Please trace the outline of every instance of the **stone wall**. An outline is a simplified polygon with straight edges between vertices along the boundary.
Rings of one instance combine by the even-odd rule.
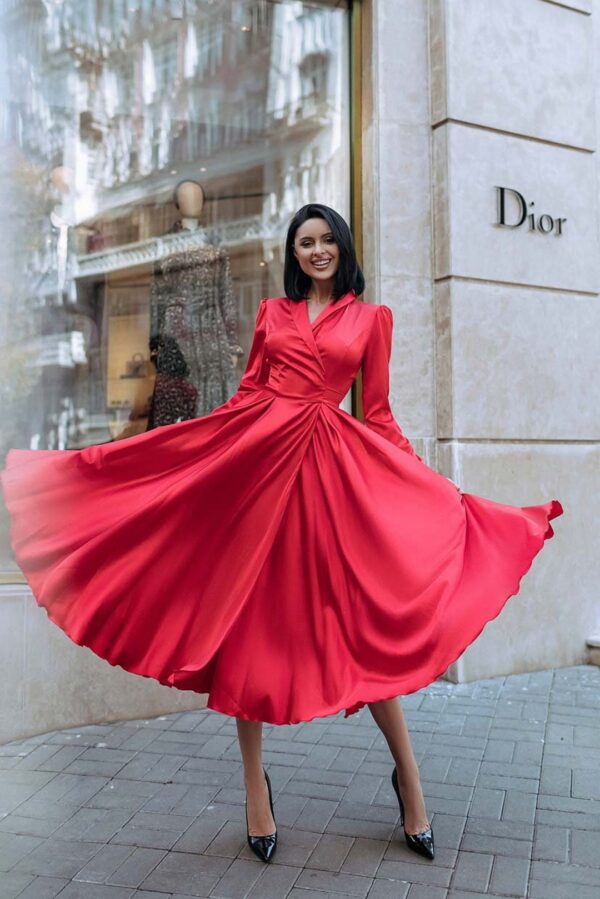
[[[367,164],[364,168],[365,233],[374,235],[365,247],[371,299],[393,307],[395,322],[391,397],[395,417],[427,461],[458,482],[465,491],[523,507],[558,497],[565,509],[552,540],[523,581],[521,591],[448,672],[457,681],[581,662],[586,658],[585,640],[600,626],[599,573],[594,498],[600,494],[600,346],[598,174],[596,156],[600,73],[597,69],[599,3],[537,0],[429,0],[370,0],[365,5],[365,69],[373,61],[373,78],[365,86]],[[524,213],[524,224],[514,228],[498,225],[500,187],[505,187],[505,222],[514,225]]]

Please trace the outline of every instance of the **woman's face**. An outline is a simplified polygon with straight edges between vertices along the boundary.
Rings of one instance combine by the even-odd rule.
[[[314,281],[324,286],[326,281],[332,284],[339,265],[339,249],[327,222],[321,218],[315,217],[307,220],[297,229],[294,240],[293,251],[303,272]]]

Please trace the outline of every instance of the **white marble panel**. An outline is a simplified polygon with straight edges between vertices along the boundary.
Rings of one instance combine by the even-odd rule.
[[[593,11],[593,3],[597,4],[597,0],[541,0],[541,2],[546,2],[590,15]]]
[[[446,0],[429,0],[429,44],[430,48],[429,59],[430,118],[431,124],[445,121],[448,116],[447,92],[448,84],[448,62],[447,58],[448,50],[446,15]]]
[[[380,121],[378,133],[379,154],[377,159],[378,171],[379,209],[378,246],[381,276],[385,278],[401,275],[410,275],[420,277],[430,277],[432,251],[430,134],[429,127],[397,124],[393,122]]]
[[[436,286],[435,296],[437,337],[436,350],[436,383],[438,434],[439,438],[547,440],[600,440],[600,357],[598,335],[600,331],[600,304],[597,297],[524,288],[453,280]]]
[[[586,659],[586,638],[600,630],[600,601],[598,595],[600,568],[597,498],[600,493],[600,445],[552,445],[455,443],[441,446],[440,456],[442,473],[458,478],[462,489],[510,505],[528,506],[556,498],[563,504],[564,514],[553,521],[554,536],[546,543],[521,582],[519,593],[509,599],[499,616],[487,624],[479,637],[462,655],[454,672],[461,681],[584,663]]]
[[[383,278],[381,282],[381,297],[377,300],[392,308],[394,319],[392,350],[390,364],[390,404],[396,420],[411,441],[435,436],[435,403],[433,343],[432,339],[433,325],[432,285],[430,279],[419,279],[404,276],[393,278]]]
[[[103,721],[151,717],[179,711],[206,707],[206,695],[163,686],[151,679],[133,675],[99,658],[87,648],[79,647],[50,621],[45,611],[38,606],[28,587],[6,586],[0,596],[0,658],[7,662],[0,718],[0,743],[47,731]]]
[[[429,65],[427,4],[420,0],[376,0],[373,9],[375,19],[377,88],[379,95],[379,109],[382,121],[428,125],[430,121],[428,88],[426,75]]]
[[[10,734],[21,727],[24,713],[24,687],[23,683],[25,651],[25,602],[29,591],[27,587],[14,587],[3,584],[0,588],[0,654],[2,675],[0,679],[0,744],[8,739]]]
[[[591,18],[565,6],[534,0],[453,0],[449,2],[437,0],[432,4],[431,42],[432,70],[438,74],[431,82],[433,122],[441,122],[447,118],[577,147],[593,148],[595,143],[594,105],[593,31]]]
[[[453,123],[434,130],[434,184],[435,278],[455,276],[579,291],[597,292],[600,284],[598,263],[600,256],[597,213],[597,166],[592,154],[509,136]],[[513,228],[497,224],[499,187],[517,191],[524,197],[525,217],[522,225]],[[522,204],[513,193],[507,193],[505,222],[515,225],[522,216]],[[549,234],[538,229],[549,229],[549,220],[541,217],[550,215],[555,225]],[[530,230],[529,214],[534,214],[534,229]],[[558,219],[563,219],[559,235]]]

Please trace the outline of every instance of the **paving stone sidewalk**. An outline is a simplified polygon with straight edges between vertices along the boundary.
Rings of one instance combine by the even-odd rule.
[[[441,680],[403,699],[437,843],[434,863],[410,853],[403,840],[390,775],[393,764],[386,744],[367,707],[347,720],[340,714],[293,726],[264,726],[264,760],[272,780],[279,841],[275,862],[266,866],[254,857],[246,843],[243,778],[234,720],[209,710],[55,732],[0,747],[0,899],[190,899],[194,897],[271,899],[475,899],[479,896],[542,899],[598,899],[600,895],[600,668],[579,666],[454,685]]]

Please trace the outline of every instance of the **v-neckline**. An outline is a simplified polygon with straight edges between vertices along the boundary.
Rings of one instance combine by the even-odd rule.
[[[308,300],[306,299],[304,300],[305,312],[306,318],[311,330],[320,318],[336,301],[334,300],[330,300],[312,321],[310,318],[308,307]]]
[[[357,302],[355,292],[351,289],[347,294],[328,304],[319,314],[314,321],[310,323],[306,299],[300,300],[292,300],[286,298],[292,320],[306,344],[311,351],[322,368],[324,364],[317,342],[319,330],[333,315],[353,302]]]

